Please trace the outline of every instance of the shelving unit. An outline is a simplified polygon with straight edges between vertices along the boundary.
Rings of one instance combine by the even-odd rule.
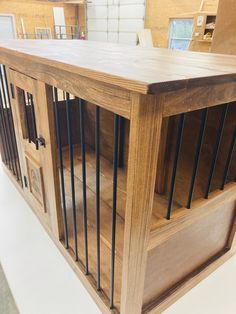
[[[194,16],[194,21],[193,36],[192,41],[190,46],[190,50],[208,52],[210,51],[211,45],[213,39],[216,20],[216,13],[212,12],[206,12],[202,11],[204,12],[197,12]]]

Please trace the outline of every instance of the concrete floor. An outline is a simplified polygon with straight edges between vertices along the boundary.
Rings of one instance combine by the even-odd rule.
[[[15,301],[13,297],[7,281],[5,275],[1,266],[1,263],[0,265],[0,313],[3,314],[18,314],[19,312],[16,306]]]
[[[21,314],[99,314],[100,312],[96,305],[45,231],[29,207],[22,198],[3,171],[0,163],[0,261],[20,313]],[[217,270],[168,309],[164,314],[236,314],[236,299],[235,295],[236,287],[236,256],[228,261]],[[0,307],[0,314],[13,314],[2,312]]]

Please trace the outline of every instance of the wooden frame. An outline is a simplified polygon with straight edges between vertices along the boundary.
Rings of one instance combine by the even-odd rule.
[[[103,291],[96,291],[96,284],[91,275],[84,275],[84,267],[80,261],[73,261],[71,250],[66,250],[60,241],[63,235],[60,191],[57,167],[57,148],[54,121],[52,86],[63,89],[77,97],[81,98],[125,118],[130,121],[129,149],[124,231],[124,245],[122,259],[123,264],[122,273],[122,284],[120,313],[124,314],[137,313],[159,313],[166,308],[236,252],[235,220],[236,210],[235,206],[236,184],[232,183],[228,184],[224,191],[216,191],[210,194],[209,199],[200,199],[194,202],[191,210],[183,207],[174,212],[171,220],[159,219],[155,225],[151,225],[154,203],[154,195],[156,184],[156,172],[164,162],[164,154],[158,165],[158,156],[167,150],[161,139],[161,128],[167,129],[169,124],[163,125],[163,119],[179,114],[236,101],[236,91],[235,73],[195,79],[168,84],[148,84],[118,77],[114,75],[114,79],[109,82],[109,76],[97,74],[92,77],[92,70],[83,72],[76,67],[63,63],[59,69],[57,63],[51,64],[50,60],[42,60],[36,56],[25,58],[24,54],[13,51],[0,49],[0,62],[7,66],[9,82],[18,87],[28,90],[35,89],[35,96],[40,103],[37,109],[40,126],[39,132],[45,139],[46,147],[39,150],[42,166],[47,170],[45,191],[50,190],[52,196],[44,201],[49,203],[50,218],[46,221],[42,214],[35,208],[35,203],[25,189],[18,188],[32,208],[60,250],[91,294],[103,313],[118,313],[118,309],[109,309],[108,299]],[[196,262],[195,269],[162,294],[155,289],[148,277],[148,272],[152,266],[150,256],[153,251],[163,250],[163,246],[176,239],[178,235],[186,232],[195,235],[196,226],[200,225],[200,230],[204,230],[213,224],[214,220],[221,211],[226,215],[222,230],[217,230],[221,236],[227,238],[227,242],[222,249],[218,249],[215,243],[211,244],[209,252],[215,252],[214,256],[209,257],[203,256],[201,262]],[[18,147],[21,158],[23,173],[25,169],[21,137],[19,113],[16,108],[17,104],[15,97],[11,95]],[[144,290],[147,284],[154,294],[161,295],[156,300],[151,298],[146,302]],[[225,68],[230,67],[231,58],[225,61]],[[159,180],[157,188],[162,189],[163,182]],[[167,130],[164,137],[167,138]],[[36,164],[40,170],[40,165]],[[10,172],[6,169],[10,177]]]

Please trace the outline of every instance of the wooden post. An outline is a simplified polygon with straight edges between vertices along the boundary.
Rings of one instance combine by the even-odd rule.
[[[154,194],[160,134],[162,119],[162,97],[148,96],[140,95],[135,93],[132,97],[130,129],[130,139],[128,168],[127,187],[127,197],[125,221],[123,268],[122,279],[121,310],[121,314],[141,314],[147,255],[147,251],[150,229],[150,224]]]
[[[48,199],[50,211],[50,215],[51,227],[53,232],[57,238],[61,238],[63,231],[62,218],[61,213],[59,209],[61,205],[60,200],[59,175],[57,169],[57,157],[56,136],[54,122],[54,115],[52,93],[52,88],[41,81],[37,81],[37,92],[38,102],[40,103],[39,112],[40,120],[39,135],[43,135],[44,140],[45,138],[46,146],[40,151],[41,155],[41,159],[43,160],[44,174],[45,175],[44,180],[49,197]]]

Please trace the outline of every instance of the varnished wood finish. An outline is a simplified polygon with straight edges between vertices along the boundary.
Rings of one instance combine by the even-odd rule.
[[[4,58],[17,57],[21,58],[22,62],[34,63],[36,67],[40,65],[43,66],[43,72],[47,72],[47,66],[52,67],[52,71],[57,74],[59,70],[68,71],[70,75],[75,74],[101,82],[121,87],[125,89],[142,93],[156,93],[162,91],[174,90],[191,86],[204,86],[207,84],[229,82],[236,78],[236,57],[231,56],[225,57],[223,62],[221,55],[175,51],[164,49],[122,46],[122,45],[75,40],[69,41],[65,45],[63,41],[52,40],[36,41],[28,41],[21,40],[17,41],[0,41],[0,53]]]
[[[130,97],[130,92],[122,88],[112,85],[112,80],[110,84],[101,82],[100,80],[92,79],[86,77],[66,70],[56,68],[51,65],[51,61],[49,65],[39,64],[26,60],[25,56],[11,56],[6,53],[2,52],[0,54],[0,62],[4,64],[9,64],[10,67],[29,76],[44,82],[50,85],[66,91],[76,96],[96,104],[104,108],[112,111],[124,117],[129,119],[130,115],[130,106],[131,102]]]
[[[236,79],[236,57],[174,51],[81,41],[23,41],[0,41],[0,63],[6,64],[9,83],[13,83],[12,108],[22,174],[26,177],[29,166],[35,168],[40,182],[39,194],[33,196],[32,189],[17,187],[34,211],[54,241],[91,294],[103,313],[137,314],[142,313],[160,313],[227,259],[236,251],[236,230],[235,217],[236,183],[226,183],[224,191],[218,191],[218,181],[223,170],[233,127],[235,123]],[[69,248],[65,250],[62,223],[59,166],[53,109],[52,86],[73,94],[71,103],[74,155],[74,177],[76,189],[76,210],[78,221],[79,262],[74,261],[74,244],[67,129],[65,102],[59,97],[59,108],[62,118],[63,152],[68,222]],[[124,118],[122,131],[119,135],[119,160],[116,219],[115,282],[114,309],[109,309],[111,236],[113,137],[114,113]],[[96,291],[96,232],[95,203],[96,195],[94,139],[95,105],[101,107],[101,234],[102,274],[100,291]],[[195,192],[191,209],[185,209],[185,195],[189,185],[189,176],[192,170],[191,155],[196,147],[192,144],[195,140],[199,126],[200,109],[210,107],[213,114],[209,119],[209,127],[206,131],[206,150],[196,183]],[[84,276],[85,264],[82,201],[82,167],[80,143],[78,96],[86,101],[84,108],[87,169],[87,198],[89,241],[90,271],[89,276]],[[207,200],[202,198],[202,182],[205,182],[216,128],[215,120],[218,120],[222,103],[231,103],[217,163],[218,170],[212,184],[213,190]],[[182,144],[184,149],[180,156],[179,166],[171,220],[165,220],[167,203],[178,114],[188,112]],[[38,132],[45,140],[45,146],[36,151],[33,143],[29,144],[24,112],[21,107],[22,93],[20,89],[30,92],[34,97]],[[228,179],[233,180],[235,161],[233,159]],[[208,230],[213,231],[208,237]]]
[[[127,183],[127,193],[125,223],[123,263],[121,307],[121,313],[140,313],[142,306],[142,300],[147,254],[147,250],[154,194],[154,188],[156,176],[155,175],[157,163],[163,107],[162,98],[156,99],[151,96],[147,99],[137,94],[133,94],[133,100],[131,113],[129,163]]]
[[[163,116],[167,117],[185,112],[188,112],[204,108],[209,107],[220,105],[225,103],[230,102],[236,101],[236,85],[233,79],[232,82],[220,84],[211,84],[204,87],[197,87],[195,86],[177,91],[165,94]]]
[[[176,288],[180,282],[183,282],[188,275],[200,267],[213,257],[226,249],[229,236],[229,231],[232,225],[233,218],[235,218],[235,200],[222,205],[218,205],[214,212],[194,222],[187,227],[185,226],[182,230],[175,234],[170,235],[168,239],[156,247],[148,253],[148,257],[146,279],[144,293],[144,306],[160,299],[165,293],[169,294],[172,289]],[[163,263],[163,256],[165,261]]]
[[[36,208],[42,213],[47,224],[51,226],[56,235],[61,236],[61,218],[57,211],[60,203],[60,198],[58,184],[58,175],[53,160],[56,160],[56,145],[54,125],[50,121],[54,119],[54,114],[51,94],[48,86],[41,82],[10,69],[9,74],[11,82],[14,84],[16,91],[16,99],[12,99],[15,109],[15,121],[17,122],[19,133],[20,146],[22,147],[21,154],[21,158],[23,170],[23,174],[28,178],[28,182],[30,189],[26,189],[26,193],[29,192],[34,196],[34,203]],[[34,142],[29,143],[25,128],[25,119],[23,115],[22,91],[28,92],[33,95],[37,130],[39,136],[43,137],[45,141],[45,147],[38,146],[40,147],[37,151]],[[33,190],[32,185],[36,185],[41,194],[36,195]],[[30,175],[34,168],[35,174],[34,176]]]

